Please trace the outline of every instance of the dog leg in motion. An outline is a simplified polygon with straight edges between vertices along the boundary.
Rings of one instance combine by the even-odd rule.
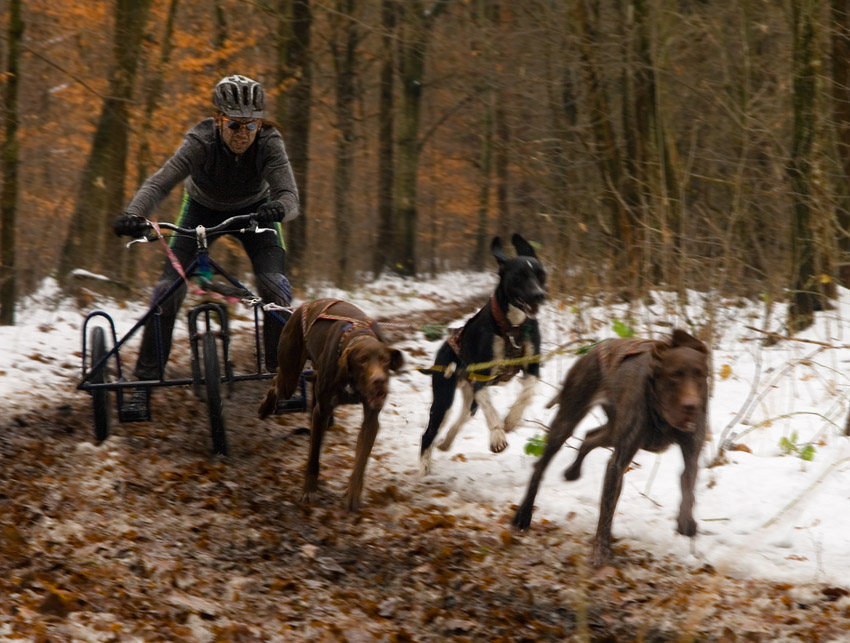
[[[274,413],[278,399],[287,400],[294,394],[298,386],[301,374],[307,359],[307,353],[302,329],[301,318],[303,310],[299,307],[292,315],[282,331],[278,347],[278,367],[270,387],[264,400],[259,407],[258,415],[262,420]]]
[[[564,476],[567,481],[573,481],[579,479],[581,474],[581,467],[584,459],[592,450],[598,447],[610,447],[615,445],[610,439],[609,424],[606,424],[588,431],[579,449],[575,461],[564,471]]]
[[[431,470],[433,456],[432,454],[433,450],[433,446],[432,446],[420,452],[420,475],[425,476],[430,474]]]
[[[581,417],[568,423],[564,420],[566,415],[559,410],[548,434],[544,451],[535,464],[526,494],[512,521],[513,525],[520,530],[527,530],[530,526],[534,503],[541,479],[551,460],[571,435]]]
[[[301,502],[307,504],[313,502],[318,491],[319,465],[320,453],[325,432],[330,424],[333,408],[326,408],[326,403],[321,403],[317,401],[313,409],[309,451]]]
[[[458,385],[462,395],[462,404],[459,416],[446,434],[436,446],[443,451],[448,451],[451,447],[453,442],[463,425],[467,423],[472,416],[471,410],[471,406],[473,402],[473,389],[471,384],[465,380],[461,380]]]
[[[690,436],[688,436],[681,441],[681,447],[684,463],[684,469],[681,475],[681,501],[677,524],[677,532],[688,537],[694,537],[697,532],[697,526],[693,516],[693,510],[695,499],[694,490],[697,474],[699,455],[703,444]]]
[[[523,414],[532,401],[534,389],[539,379],[538,377],[530,374],[525,374],[523,378],[521,391],[506,417],[504,423],[504,429],[505,433],[510,433],[517,427],[522,418]]]
[[[432,376],[433,401],[431,406],[428,425],[421,439],[420,456],[420,471],[423,476],[429,474],[431,469],[433,442],[442,426],[453,403],[458,380],[455,374],[445,378],[441,372]],[[447,367],[450,363],[454,363],[451,358],[453,351],[445,342],[439,350],[435,359],[435,364],[442,367]]]
[[[346,498],[346,508],[350,513],[359,511],[365,473],[371,451],[379,429],[379,418],[380,408],[376,409],[364,404],[364,419],[358,437],[356,447],[356,458],[352,474],[350,478]]]
[[[258,410],[258,417],[263,420],[273,413],[276,407],[279,396],[278,390],[279,388],[279,384],[278,380],[281,375],[280,370],[278,370],[274,377],[265,397]]]
[[[615,507],[621,493],[623,477],[627,468],[637,452],[639,447],[638,443],[632,442],[617,447],[609,460],[604,480],[597,531],[590,559],[591,566],[599,568],[609,561],[611,552],[611,531]]]
[[[568,375],[559,397],[558,410],[551,424],[544,451],[535,465],[524,500],[518,509],[513,519],[513,525],[521,530],[526,530],[530,526],[534,503],[541,479],[549,463],[566,441],[573,433],[576,427],[590,409],[594,392],[594,387],[586,389],[581,384],[589,379],[584,376],[584,367],[577,364]]]
[[[490,432],[490,450],[494,453],[499,453],[505,449],[508,445],[503,424],[499,415],[492,403],[490,397],[490,391],[489,387],[483,387],[475,392],[474,398],[482,410]]]

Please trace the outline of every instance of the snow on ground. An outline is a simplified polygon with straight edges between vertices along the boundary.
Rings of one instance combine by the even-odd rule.
[[[850,357],[850,291],[842,290],[836,309],[818,314],[817,323],[794,341],[781,341],[772,347],[763,346],[764,335],[746,327],[763,328],[764,307],[728,303],[693,292],[685,310],[659,293],[652,304],[629,309],[624,305],[588,306],[551,299],[545,306],[540,319],[546,357],[541,384],[520,428],[509,436],[510,447],[502,454],[490,454],[487,429],[480,413],[465,426],[449,453],[435,450],[431,476],[419,478],[418,449],[430,406],[430,379],[412,368],[395,378],[374,452],[384,454],[380,464],[410,475],[410,484],[450,489],[446,503],[480,503],[503,515],[522,500],[535,458],[524,452],[529,438],[542,435],[555,410],[545,409],[575,357],[568,348],[613,335],[613,320],[627,321],[642,337],[667,333],[671,324],[713,326],[713,392],[710,405],[710,439],[703,453],[703,464],[713,461],[721,438],[749,449],[729,452],[726,464],[699,470],[696,511],[700,534],[694,542],[673,532],[680,496],[681,454],[674,448],[659,456],[641,451],[625,480],[612,531],[621,544],[679,558],[698,566],[707,562],[733,576],[848,586],[850,514],[850,439],[842,434],[848,410],[848,361]],[[5,416],[38,406],[60,404],[67,396],[84,395],[74,389],[80,377],[81,324],[85,315],[48,280],[38,293],[22,303],[15,327],[0,327],[0,384]],[[586,459],[581,480],[568,484],[561,475],[585,431],[603,421],[599,408],[591,413],[548,469],[539,493],[532,526],[545,518],[589,539],[595,531],[602,478],[610,451],[598,449]],[[493,273],[450,273],[425,281],[383,278],[349,294],[332,288],[315,288],[308,296],[334,296],[350,300],[371,315],[400,317],[478,295],[482,304],[497,281]],[[120,337],[144,311],[143,304],[117,304],[104,299],[93,305],[112,313]],[[401,343],[410,367],[426,366],[439,344],[419,336]],[[494,403],[505,413],[519,389],[518,378],[500,388]],[[810,462],[795,454],[811,443],[815,450]],[[772,317],[781,319],[785,309],[776,309]],[[185,328],[175,330],[175,343]]]

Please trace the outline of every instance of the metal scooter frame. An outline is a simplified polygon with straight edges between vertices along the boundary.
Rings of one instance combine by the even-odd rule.
[[[188,312],[188,320],[192,370],[191,377],[166,379],[165,374],[165,356],[161,340],[161,306],[183,286],[182,280],[178,279],[171,283],[127,333],[119,339],[111,316],[105,311],[97,310],[88,314],[82,326],[82,379],[77,388],[93,395],[97,391],[116,392],[119,422],[149,421],[151,417],[149,404],[145,414],[129,417],[124,408],[125,392],[129,390],[192,385],[195,396],[203,399],[207,384],[202,366],[201,340],[207,332],[216,336],[216,345],[220,345],[225,373],[220,375],[220,383],[226,383],[230,394],[236,382],[272,379],[275,374],[263,372],[263,356],[259,317],[263,302],[239,281],[230,275],[209,256],[206,232],[215,230],[189,230],[168,224],[161,224],[179,232],[196,234],[198,241],[197,255],[185,270],[188,279],[197,274],[213,273],[229,281],[228,296],[239,294],[242,301],[252,306],[254,313],[254,343],[255,349],[254,372],[236,374],[230,359],[231,337],[227,305],[217,302],[203,302],[191,307]],[[120,349],[153,317],[159,378],[154,380],[128,381],[124,378]],[[91,321],[100,318],[106,321],[112,345],[95,363],[90,363],[88,341]],[[282,410],[287,413],[305,411],[307,397],[306,382],[312,373],[305,370],[300,379],[301,400]],[[95,382],[108,368],[113,362],[116,381]],[[203,287],[211,292],[218,292],[223,287],[213,283],[204,283]],[[252,216],[243,215],[229,219],[215,228],[220,228],[236,220]],[[99,409],[95,405],[96,438],[98,421],[109,423],[107,418],[98,418]],[[282,324],[286,323],[285,319],[272,309],[269,314]],[[226,444],[223,451],[220,447],[216,451],[226,453]]]

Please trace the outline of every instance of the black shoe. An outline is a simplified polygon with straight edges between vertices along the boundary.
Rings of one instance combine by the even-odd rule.
[[[123,393],[123,401],[119,409],[119,418],[121,422],[142,422],[151,420],[150,407],[151,388],[136,388],[131,390],[125,390]]]
[[[300,412],[306,411],[306,402],[300,390],[297,390],[293,396],[285,400],[278,399],[275,411],[277,415],[282,414]]]

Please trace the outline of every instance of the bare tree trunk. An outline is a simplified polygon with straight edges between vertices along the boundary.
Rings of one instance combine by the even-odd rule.
[[[393,231],[393,213],[394,209],[393,188],[395,179],[394,166],[394,63],[394,35],[396,22],[397,0],[382,0],[381,9],[382,40],[381,53],[382,57],[380,77],[379,105],[378,178],[378,213],[377,236],[372,263],[373,274],[377,277],[387,266]]]
[[[832,30],[831,34],[832,56],[832,104],[836,135],[836,145],[843,176],[837,180],[838,188],[836,197],[838,201],[836,220],[839,228],[838,247],[842,257],[839,264],[839,280],[844,287],[850,286],[850,0],[831,0],[831,14]]]
[[[221,49],[226,45],[228,32],[226,15],[221,0],[215,0],[214,6],[215,22],[213,44],[216,49]],[[220,69],[224,66],[225,62],[223,60],[218,64],[220,73],[223,71]]]
[[[17,226],[16,219],[18,188],[18,170],[20,162],[20,156],[17,136],[19,115],[18,111],[20,46],[23,38],[24,26],[21,15],[21,0],[9,0],[8,54],[6,83],[4,96],[5,104],[4,133],[2,152],[3,187],[0,196],[0,325],[13,325],[15,321],[16,261],[15,247]]]
[[[624,171],[621,152],[618,147],[613,125],[613,113],[603,86],[594,51],[597,36],[586,7],[585,0],[575,0],[575,22],[578,33],[579,52],[582,59],[587,92],[589,96],[591,125],[594,139],[594,156],[605,188],[602,197],[611,214],[610,224],[605,231],[614,252],[614,282],[625,287],[637,283],[638,275],[636,249],[636,235],[630,207],[634,202],[633,198],[625,198],[623,194]]]
[[[683,284],[680,260],[683,219],[673,150],[668,145],[661,108],[658,80],[658,63],[653,52],[652,29],[661,29],[662,16],[651,15],[650,4],[645,0],[628,0],[621,10],[623,22],[625,57],[628,63],[624,71],[623,86],[626,92],[623,99],[625,150],[625,168],[623,197],[628,207],[635,232],[634,248],[629,250],[630,273],[637,279],[632,285],[633,294],[639,294],[654,282],[677,280],[679,285]]]
[[[151,0],[116,0],[114,46],[115,63],[110,74],[108,95],[104,100],[90,153],[84,169],[68,235],[60,258],[59,279],[63,281],[72,269],[79,268],[104,271],[113,275],[120,275],[122,262],[127,255],[121,251],[120,241],[111,233],[110,221],[123,210],[129,128],[127,106],[132,97],[141,45]]]
[[[145,105],[141,123],[140,140],[137,155],[137,176],[136,185],[141,186],[147,178],[151,167],[160,165],[152,156],[150,145],[153,125],[153,116],[158,106],[162,93],[164,81],[164,72],[170,63],[172,48],[172,39],[179,0],[170,0],[165,24],[162,35],[159,56],[151,68],[142,72],[143,80]],[[137,276],[136,263],[139,253],[127,253],[123,264],[125,280],[133,282]]]
[[[309,134],[311,118],[312,70],[310,56],[312,19],[310,0],[280,0],[279,9],[278,31],[280,35],[278,49],[278,83],[291,81],[284,100],[278,103],[278,120],[288,126],[285,137],[288,155],[299,192],[301,215],[287,225],[287,255],[288,271],[294,276],[304,276],[308,246],[308,193],[307,188],[308,168]]]
[[[546,148],[548,163],[552,169],[547,186],[550,196],[550,212],[556,224],[556,237],[547,244],[548,255],[559,266],[570,265],[578,237],[587,229],[573,214],[570,179],[568,168],[570,152],[576,142],[572,133],[577,123],[577,103],[572,75],[571,65],[563,60],[563,43],[556,42],[546,51],[546,74],[548,117],[553,135]],[[567,290],[567,271],[559,270],[551,275],[551,288]]]
[[[507,121],[505,106],[506,90],[500,90],[496,92],[494,116],[495,141],[494,148],[494,164],[497,216],[497,234],[505,239],[510,238],[511,234],[511,214],[508,200],[509,178],[509,162],[510,130]]]
[[[399,120],[395,197],[396,210],[394,220],[394,240],[391,246],[393,269],[401,274],[411,276],[416,274],[416,234],[418,218],[417,201],[417,177],[419,158],[419,135],[422,84],[424,75],[426,32],[423,3],[418,0],[407,0],[402,6],[403,26],[400,32],[398,61],[402,86],[402,108]]]
[[[489,253],[488,236],[488,214],[492,179],[493,115],[492,92],[488,91],[484,95],[480,154],[479,165],[479,177],[480,182],[478,194],[477,217],[475,235],[475,245],[472,263],[472,270],[483,270],[487,264],[487,257]]]
[[[482,113],[478,167],[479,173],[479,184],[477,202],[477,213],[474,236],[474,249],[470,268],[481,271],[488,265],[489,249],[489,216],[492,187],[495,107],[495,85],[497,77],[495,70],[501,63],[499,48],[493,45],[493,33],[498,37],[502,6],[500,0],[481,0],[476,7],[481,23],[491,35],[482,49],[490,53],[493,58],[485,62],[483,83],[484,87],[481,98]]]
[[[430,29],[434,19],[446,6],[449,0],[438,0],[427,10],[421,0],[408,0],[400,5],[403,18],[398,40],[399,46],[398,64],[400,71],[402,87],[402,108],[400,116],[398,135],[398,151],[395,193],[396,207],[392,248],[393,269],[403,275],[414,276],[417,271],[417,247],[416,238],[418,219],[417,196],[420,145],[419,136],[422,92]]]
[[[655,93],[655,80],[648,36],[648,20],[646,3],[641,0],[628,0],[621,9],[621,17],[624,23],[624,53],[627,63],[623,73],[623,131],[625,147],[622,193],[634,231],[634,238],[626,249],[629,267],[629,288],[638,295],[644,285],[640,282],[647,277],[642,269],[641,249],[649,246],[647,218],[653,207],[652,199],[653,187],[658,188],[659,182],[652,169],[657,158],[653,155],[654,137],[656,132]],[[651,278],[657,279],[661,276],[655,264],[655,271]],[[662,215],[660,229],[663,233],[666,223]],[[666,255],[661,253],[662,261],[666,261]]]
[[[354,120],[352,111],[355,99],[354,80],[358,37],[354,16],[355,0],[337,0],[336,13],[332,19],[336,24],[331,42],[331,52],[335,67],[336,123],[337,132],[335,152],[334,195],[334,214],[336,223],[337,263],[337,284],[344,289],[351,284],[350,266],[352,203],[352,187],[354,144]]]
[[[788,171],[792,186],[793,203],[791,232],[792,264],[791,297],[788,313],[788,326],[793,333],[806,328],[813,323],[816,304],[814,257],[815,250],[811,220],[810,186],[815,113],[814,108],[816,75],[815,66],[813,0],[792,0],[793,46],[793,136],[791,157]]]
[[[172,49],[172,39],[179,0],[170,0],[165,26],[163,32],[159,58],[145,83],[146,89],[144,114],[142,120],[140,142],[138,156],[138,174],[137,185],[141,185],[147,179],[149,167],[159,165],[151,158],[150,143],[149,143],[152,127],[152,117],[159,104],[164,82],[164,72],[170,61]]]

